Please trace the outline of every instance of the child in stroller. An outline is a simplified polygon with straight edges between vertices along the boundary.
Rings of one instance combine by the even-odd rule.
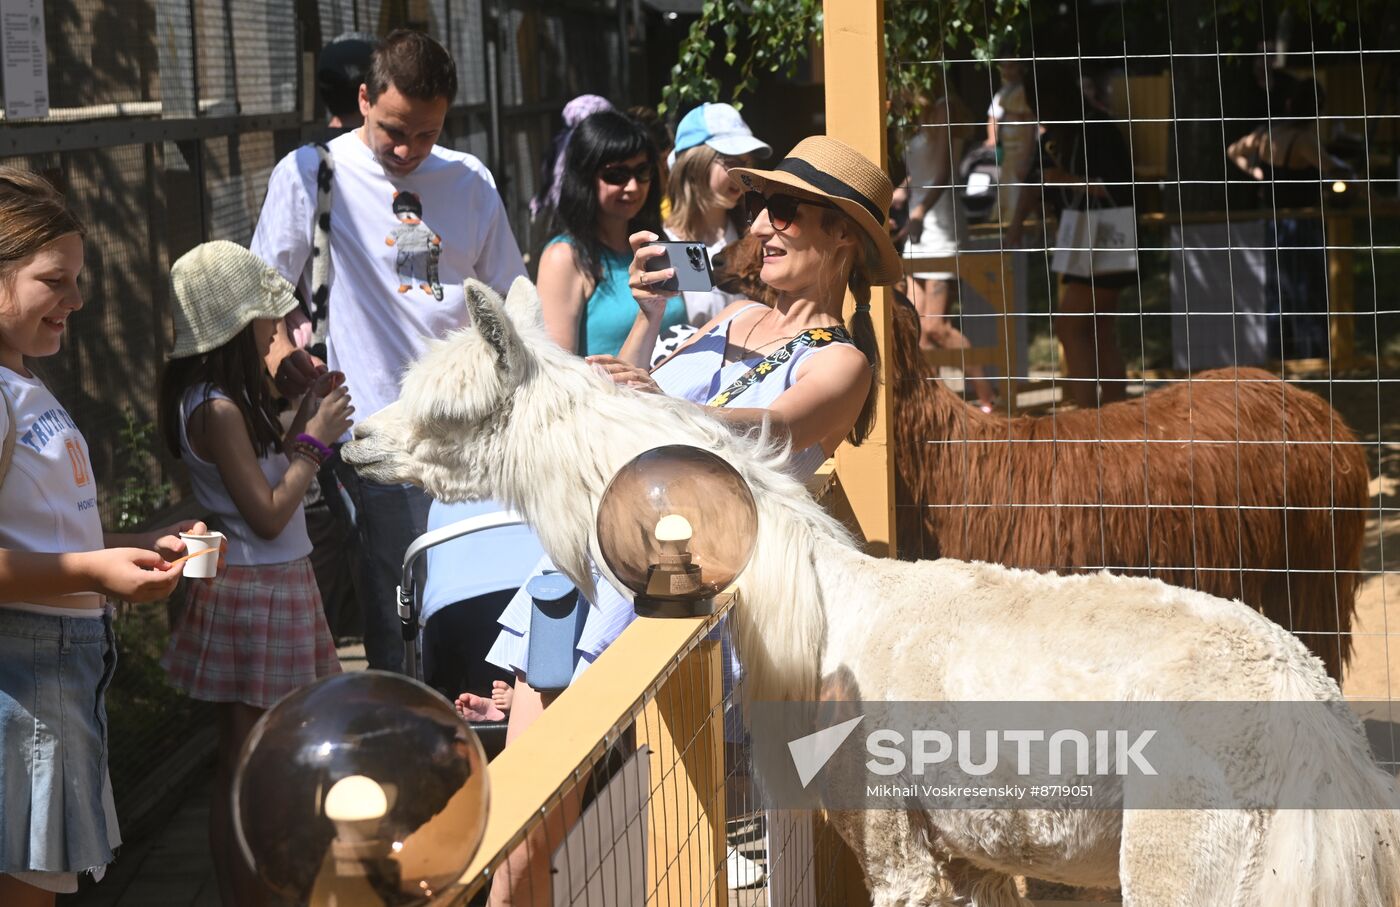
[[[501,613],[544,554],[533,532],[521,523],[479,531],[437,544],[426,551],[426,570],[420,571],[416,591],[420,604],[422,681],[456,702],[459,711],[471,722],[499,722],[502,730],[496,750],[504,740],[503,690],[507,696],[515,677],[483,660],[499,632],[497,622]],[[504,511],[503,506],[491,501],[450,504],[433,501],[426,526],[430,533],[464,520]],[[495,735],[488,733],[482,736],[490,756]]]

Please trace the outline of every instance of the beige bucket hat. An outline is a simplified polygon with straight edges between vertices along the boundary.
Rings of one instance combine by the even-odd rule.
[[[297,306],[293,286],[251,251],[233,242],[220,240],[200,244],[181,256],[172,267],[170,280],[174,327],[174,345],[167,357],[171,359],[189,357],[218,348],[237,335],[248,323],[261,318],[281,318]]]
[[[891,240],[886,225],[894,187],[887,174],[862,154],[841,141],[825,136],[813,136],[802,140],[774,169],[734,168],[729,172],[747,188],[767,194],[772,188],[781,187],[797,197],[807,196],[832,202],[872,238],[879,260],[870,263],[872,285],[886,285],[898,282],[903,273],[902,261]]]

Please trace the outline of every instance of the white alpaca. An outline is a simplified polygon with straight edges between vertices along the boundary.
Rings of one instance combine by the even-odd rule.
[[[465,290],[475,326],[434,345],[406,376],[400,401],[359,424],[343,456],[372,481],[417,483],[443,501],[488,497],[508,503],[529,520],[557,566],[587,591],[596,544],[594,518],[599,497],[616,470],[645,449],[681,442],[713,451],[737,468],[754,490],[760,532],[733,616],[751,699],[813,700],[823,680],[839,679],[866,701],[1335,701],[1341,695],[1318,661],[1292,636],[1245,606],[1150,580],[1103,575],[1060,577],[948,560],[908,563],[866,557],[799,484],[781,472],[783,452],[739,436],[690,403],[618,388],[547,339],[533,286],[521,279],[504,303],[486,286],[470,280]],[[1009,876],[1021,874],[1077,885],[1122,887],[1124,903],[1135,905],[1275,905],[1392,907],[1400,900],[1400,814],[1392,810],[960,811],[869,811],[833,813],[833,822],[860,860],[876,905],[1021,904]],[[1309,756],[1255,767],[1276,784],[1308,789],[1331,783],[1352,792],[1350,802],[1391,803],[1392,780],[1374,767],[1358,723],[1327,711],[1308,727],[1266,727],[1263,733],[1306,742]]]

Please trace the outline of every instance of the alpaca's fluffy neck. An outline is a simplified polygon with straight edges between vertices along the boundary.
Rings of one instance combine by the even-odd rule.
[[[758,533],[753,558],[737,583],[740,600],[733,617],[748,676],[748,695],[765,700],[812,696],[825,638],[826,618],[813,564],[814,546],[820,538],[849,543],[843,530],[813,501],[800,484],[780,470],[786,455],[761,441],[738,437],[702,410],[686,402],[619,389],[599,379],[587,365],[571,357],[542,350],[538,369],[515,391],[507,435],[501,439],[499,493],[531,523],[557,567],[587,591],[591,591],[591,557],[597,553],[594,522],[598,503],[609,481],[624,464],[646,450],[666,444],[686,444],[714,452],[739,470],[753,492],[759,510]]]

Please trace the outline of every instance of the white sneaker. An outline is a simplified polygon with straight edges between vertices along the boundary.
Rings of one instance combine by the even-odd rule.
[[[755,887],[763,883],[766,879],[766,870],[757,862],[739,853],[736,848],[729,848],[726,864],[728,879],[730,889],[743,889]]]

